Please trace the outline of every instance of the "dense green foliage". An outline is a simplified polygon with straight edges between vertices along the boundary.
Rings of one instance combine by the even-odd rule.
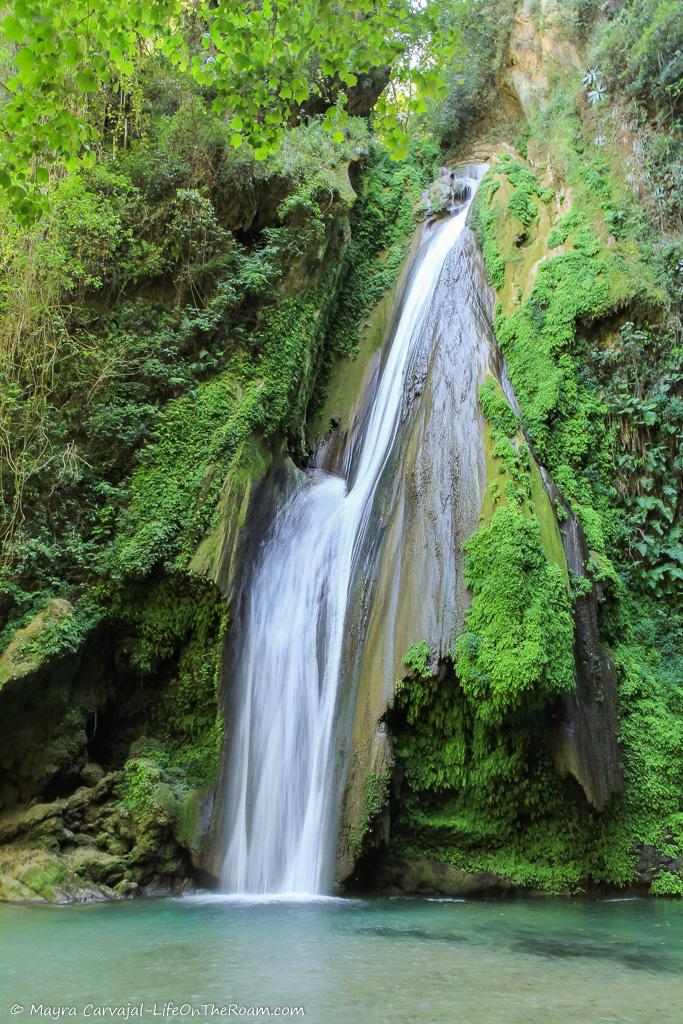
[[[438,147],[428,139],[414,140],[406,160],[398,164],[390,160],[386,151],[378,150],[360,183],[358,201],[351,215],[351,241],[345,257],[337,308],[329,332],[329,352],[333,357],[354,353],[365,318],[382,296],[393,284],[405,260],[420,213],[419,202],[422,192],[432,179],[438,155]]]
[[[363,808],[360,820],[355,828],[351,826],[349,837],[349,847],[357,859],[362,853],[367,851],[369,840],[379,816],[387,806],[391,779],[391,771],[389,767],[378,773],[367,773],[363,798]]]
[[[129,6],[18,0],[3,22],[0,185],[14,212],[0,226],[0,647],[31,625],[16,653],[27,673],[47,673],[105,639],[114,657],[64,724],[65,744],[87,743],[121,778],[115,794],[138,831],[184,829],[198,806],[193,798],[215,782],[223,734],[218,691],[232,667],[222,663],[227,608],[197,549],[220,547],[221,531],[247,513],[227,500],[259,478],[276,450],[307,460],[306,422],[321,405],[333,361],[354,355],[373,308],[399,276],[420,214],[420,197],[442,157],[494,122],[503,149],[479,189],[473,220],[496,297],[495,332],[519,406],[518,416],[492,378],[482,386],[487,485],[480,525],[464,547],[471,600],[462,634],[438,666],[425,642],[411,647],[389,716],[397,768],[367,775],[361,819],[348,838],[354,856],[376,848],[376,824],[391,802],[391,858],[433,857],[464,868],[497,871],[513,883],[560,891],[633,882],[639,856],[655,850],[655,894],[681,894],[681,877],[670,867],[683,852],[683,626],[675,603],[683,576],[681,520],[681,315],[683,304],[681,217],[681,4],[670,0],[612,5],[573,0],[557,14],[562,27],[587,47],[585,76],[569,68],[552,75],[544,103],[524,120],[515,103],[494,109],[517,4],[511,0],[416,4],[408,2],[185,4],[175,0]],[[617,669],[624,790],[598,815],[577,783],[558,772],[552,739],[561,701],[574,684],[572,600],[600,588],[600,631]],[[588,578],[569,575],[557,524],[569,509],[578,518],[590,547]],[[445,58],[451,58],[461,29],[471,60],[448,71],[448,95],[442,103]],[[547,468],[562,497],[553,509],[538,467]],[[93,711],[101,713],[98,740],[86,726]],[[350,116],[375,104],[374,121]]]
[[[132,670],[152,681],[161,674],[165,686],[160,690],[153,685],[149,694],[139,695],[145,714],[145,735],[156,740],[147,750],[162,767],[174,770],[188,785],[207,785],[216,781],[222,734],[218,705],[222,645],[226,622],[226,610],[212,588],[181,576],[172,576],[151,584],[132,583],[115,598],[113,612],[122,650],[126,651]]]
[[[511,712],[531,713],[548,705],[554,696],[573,687],[573,623],[564,567],[554,563],[544,545],[540,520],[547,518],[545,503],[536,506],[532,483],[534,467],[528,445],[520,438],[518,420],[499,387],[490,379],[483,385],[479,403],[489,424],[489,478],[482,525],[465,544],[466,581],[472,591],[472,603],[467,614],[465,628],[456,643],[455,660],[460,688],[474,715],[488,726],[500,725]]]
[[[543,715],[534,714],[508,715],[503,724],[488,725],[478,714],[477,704],[467,698],[450,666],[443,666],[437,679],[428,665],[426,670],[413,668],[398,688],[391,721],[401,788],[400,802],[392,844],[393,857],[432,857],[452,862],[467,870],[482,868],[499,871],[517,883],[561,888],[580,877],[566,843],[563,851],[560,829],[541,834],[543,818],[564,806],[569,813],[578,801],[576,794],[569,794],[569,805],[565,805],[544,737]]]
[[[577,82],[557,83],[547,106],[518,136],[546,146],[564,190],[557,196],[523,160],[502,156],[480,187],[474,216],[489,274],[499,296],[494,327],[521,410],[521,425],[492,381],[483,388],[480,404],[492,431],[484,523],[467,544],[472,605],[454,656],[435,672],[427,651],[409,652],[407,678],[399,684],[391,721],[401,788],[394,810],[398,827],[391,846],[392,858],[435,857],[463,868],[495,871],[514,883],[562,891],[598,883],[625,885],[634,881],[642,849],[658,850],[653,893],[679,894],[681,877],[670,872],[683,845],[682,626],[674,605],[683,570],[680,536],[680,317],[679,242],[674,236],[653,247],[662,226],[637,201],[601,139],[593,140],[595,113],[579,115],[572,99]],[[588,569],[608,593],[601,629],[612,648],[619,678],[620,735],[626,787],[599,816],[589,808],[575,781],[558,777],[551,754],[552,695],[572,685],[569,591],[538,538],[545,514],[531,503],[525,477],[529,449],[520,441],[520,426],[581,522],[594,555]],[[525,662],[522,643],[540,637]],[[566,190],[571,196],[571,211],[562,211]],[[635,18],[635,4],[622,17]]]
[[[448,92],[442,102],[431,104],[427,117],[430,129],[446,149],[460,145],[473,131],[480,130],[482,120],[491,116],[491,107],[496,106],[496,117],[500,115],[499,104],[498,79],[506,58],[515,10],[518,4],[513,0],[470,0],[463,12],[461,23],[462,41],[468,57],[462,64],[452,68],[447,76]]]
[[[285,128],[298,122],[309,107],[325,110],[325,125],[340,143],[348,116],[349,91],[368,75],[370,89],[379,93],[388,79],[401,94],[400,105],[384,99],[382,106],[388,141],[398,153],[407,143],[404,119],[393,112],[419,112],[425,108],[425,98],[442,89],[444,68],[458,49],[457,3],[446,0],[415,5],[408,0],[339,0],[333,4],[309,0],[207,4],[165,0],[130,5],[78,0],[17,0],[0,24],[0,72],[5,90],[0,116],[4,163],[0,177],[0,190],[21,220],[31,220],[40,208],[52,169],[94,165],[94,147],[102,142],[101,124],[113,126],[124,142],[140,127],[135,116],[140,81],[151,54],[161,52],[172,66],[193,77],[222,116],[233,148],[248,143],[258,158],[272,156]]]
[[[625,886],[635,881],[635,866],[645,845],[657,850],[667,864],[680,856],[683,821],[681,806],[683,719],[681,630],[657,615],[637,626],[626,614],[620,623],[628,640],[618,646],[615,656],[620,675],[620,733],[626,778],[626,789],[599,815],[590,808],[575,781],[558,777],[551,754],[548,712],[531,705],[494,726],[484,722],[462,688],[449,661],[434,676],[428,651],[416,660],[409,651],[407,678],[398,685],[391,723],[401,789],[398,803],[393,806],[392,859],[434,857],[464,869],[496,872],[513,884],[561,892],[579,891],[588,885]],[[681,878],[664,869],[653,884],[653,893],[677,894]]]
[[[683,114],[683,25],[681,4],[675,0],[648,0],[637,2],[630,1],[621,5],[615,17],[602,27],[592,56],[598,61],[608,86],[620,90],[643,106],[651,116],[668,121],[672,127]]]
[[[595,108],[599,130],[607,145],[618,145],[619,133],[623,139],[624,127],[633,138],[633,157],[629,157],[629,170],[641,200],[647,206],[654,221],[680,232],[683,222],[683,45],[683,6],[679,0],[628,0],[610,17],[595,23],[587,57],[591,66],[588,72],[592,84],[589,94],[598,99]]]
[[[352,148],[363,153],[363,127],[350,126],[350,141],[337,145],[318,126],[297,130],[267,167],[233,153],[221,123],[192,95],[170,111],[150,111],[147,134],[156,139],[152,167],[142,145],[104,165],[57,184],[50,218],[38,228],[19,234],[10,222],[2,241],[0,374],[5,398],[1,412],[3,521],[3,619],[11,625],[37,610],[49,595],[73,597],[75,585],[144,572],[175,554],[183,536],[189,552],[205,524],[223,472],[243,439],[254,429],[267,434],[282,425],[298,429],[307,399],[301,381],[313,382],[317,366],[309,364],[325,322],[320,310],[333,299],[333,287],[277,302],[277,292],[305,272],[309,251],[324,245],[332,214],[322,214],[322,202],[343,211],[351,194],[345,168]],[[272,209],[273,223],[243,242],[235,231],[258,216],[259,198],[273,188],[286,197]],[[226,185],[240,179],[240,193],[226,207]],[[132,457],[151,437],[138,470],[131,475]],[[313,159],[320,169],[313,178],[306,172]],[[149,82],[150,105],[160,81]],[[202,509],[194,508],[201,491]]]
[[[599,157],[593,162],[571,152],[568,173],[577,192],[572,212],[560,219],[547,238],[551,256],[539,266],[531,293],[525,301],[512,300],[496,315],[496,330],[534,448],[582,520],[591,548],[619,562],[624,572],[632,575],[634,554],[639,583],[673,589],[683,576],[683,553],[677,521],[680,497],[676,484],[681,468],[677,440],[681,426],[681,404],[676,392],[680,378],[677,343],[673,329],[665,318],[655,329],[636,330],[631,322],[623,323],[617,337],[605,349],[591,350],[584,334],[587,326],[630,302],[661,303],[667,268],[648,266],[631,241],[622,217],[617,251],[609,247],[590,224],[597,214],[608,218],[615,202]],[[500,252],[500,238],[512,254],[520,236],[509,232],[510,203],[521,189],[523,198],[516,205],[526,207],[530,189],[510,157],[497,164],[498,174],[484,182],[478,202],[484,254],[494,285],[504,289],[510,254]],[[628,354],[645,344],[657,361],[639,373]],[[501,176],[514,186],[506,205],[498,202]],[[518,215],[519,231],[525,231],[531,222]],[[560,245],[567,251],[552,255]],[[638,217],[633,228],[643,227]]]
[[[548,563],[541,541],[539,523],[508,501],[467,543],[467,580],[473,592],[473,602],[467,617],[466,630],[458,640],[458,677],[464,693],[483,721],[494,723],[503,719],[508,711],[539,701],[543,706],[555,693],[573,687],[572,637],[573,627],[565,581],[561,569]]]

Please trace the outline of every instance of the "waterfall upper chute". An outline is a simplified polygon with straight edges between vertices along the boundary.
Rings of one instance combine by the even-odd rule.
[[[326,891],[333,879],[338,786],[337,725],[343,669],[354,661],[347,656],[348,638],[357,625],[349,621],[350,598],[358,593],[360,566],[367,567],[369,528],[381,480],[392,472],[397,437],[414,383],[410,373],[434,332],[433,300],[447,257],[463,234],[469,201],[451,217],[430,228],[406,287],[400,318],[383,358],[382,368],[360,429],[350,440],[345,479],[316,470],[309,472],[279,513],[258,555],[233,641],[236,672],[234,696],[235,716],[230,743],[225,808],[227,835],[222,883],[227,891],[241,893],[297,893]],[[477,180],[468,181],[473,195]]]

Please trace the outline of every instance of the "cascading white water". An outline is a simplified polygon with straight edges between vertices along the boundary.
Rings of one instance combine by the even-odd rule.
[[[334,845],[335,713],[337,707],[348,600],[356,562],[366,530],[374,495],[396,438],[411,353],[418,344],[445,259],[464,228],[469,202],[431,232],[408,284],[401,315],[389,348],[363,436],[358,441],[349,488],[342,478],[311,470],[304,486],[290,498],[278,516],[256,564],[244,610],[243,626],[236,655],[235,720],[231,738],[225,809],[228,833],[222,883],[226,892],[246,894],[322,893],[329,886]],[[473,195],[477,181],[467,179]]]

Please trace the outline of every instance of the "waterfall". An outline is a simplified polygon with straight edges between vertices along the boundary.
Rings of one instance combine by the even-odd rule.
[[[313,469],[278,514],[256,560],[233,653],[235,718],[232,724],[226,778],[225,814],[227,833],[222,885],[226,892],[250,894],[322,893],[331,886],[336,830],[336,753],[335,732],[349,599],[378,484],[392,453],[398,432],[411,358],[422,342],[434,294],[448,254],[464,230],[470,199],[446,220],[430,228],[409,280],[402,308],[360,436],[353,440],[353,459],[347,460],[347,480]],[[472,195],[477,181],[468,180]]]

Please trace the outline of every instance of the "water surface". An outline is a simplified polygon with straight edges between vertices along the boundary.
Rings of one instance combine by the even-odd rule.
[[[683,1019],[683,907],[680,903],[648,900],[612,901],[437,901],[409,899],[359,901],[253,902],[205,897],[69,907],[0,906],[0,1021],[41,1019],[30,1013],[30,1005],[77,1006],[81,1020],[85,1005],[144,1006],[143,1020],[158,1021],[238,1019],[205,1014],[202,1005],[253,1007],[304,1006],[306,1024],[601,1024],[605,1022],[679,1024]],[[25,1006],[25,1014],[10,1018],[9,1007],[16,1002]],[[168,1001],[185,1010],[175,1015],[163,1009]]]

